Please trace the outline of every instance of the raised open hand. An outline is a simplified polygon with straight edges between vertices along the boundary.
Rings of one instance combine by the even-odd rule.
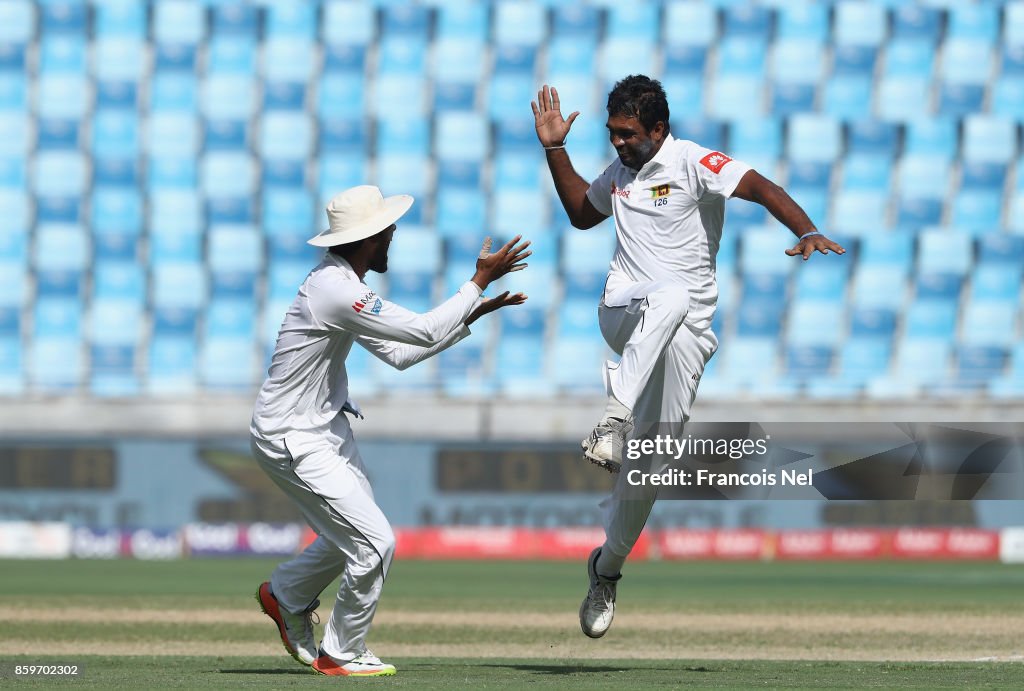
[[[563,145],[573,122],[579,114],[579,110],[572,112],[566,120],[561,114],[559,96],[556,88],[546,85],[538,93],[538,101],[532,101],[531,105],[535,119],[535,126],[538,138],[543,147]]]
[[[518,235],[496,252],[490,253],[492,242],[490,236],[485,239],[476,264],[476,272],[472,280],[478,284],[482,289],[486,289],[487,285],[508,273],[526,268],[527,264],[521,262],[533,253],[527,250],[531,241],[526,241],[518,245],[522,235]]]

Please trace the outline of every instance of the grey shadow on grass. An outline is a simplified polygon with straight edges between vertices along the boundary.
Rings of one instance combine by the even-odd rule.
[[[590,665],[584,665],[569,663],[563,665],[525,664],[513,664],[491,664],[479,665],[483,667],[509,669],[540,674],[555,675],[589,674],[602,673],[615,673],[636,671],[632,668],[624,666]],[[678,671],[692,671],[690,670],[680,670],[676,668],[660,668],[644,667],[645,670]],[[696,671],[709,671],[707,670],[692,670]]]
[[[291,675],[314,676],[310,669],[281,668],[277,669],[219,669],[214,671],[214,673],[227,674],[244,674],[267,675]]]

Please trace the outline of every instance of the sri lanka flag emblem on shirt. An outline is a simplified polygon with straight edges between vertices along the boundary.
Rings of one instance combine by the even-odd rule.
[[[659,185],[649,188],[651,195],[651,199],[657,199],[668,196],[670,192],[670,187],[666,184],[664,185]]]

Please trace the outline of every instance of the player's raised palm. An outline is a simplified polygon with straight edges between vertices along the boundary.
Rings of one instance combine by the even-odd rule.
[[[545,147],[562,145],[571,127],[579,112],[575,111],[566,119],[561,115],[559,96],[556,88],[545,85],[538,93],[538,100],[530,103],[532,108],[535,119],[535,126],[540,143]]]

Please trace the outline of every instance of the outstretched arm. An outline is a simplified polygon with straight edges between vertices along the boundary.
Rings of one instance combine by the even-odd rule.
[[[504,307],[524,304],[527,298],[522,292],[511,295],[508,290],[493,298],[480,301],[461,326],[450,333],[438,343],[429,347],[423,347],[363,336],[357,337],[357,342],[382,361],[399,370],[404,370],[445,350],[470,334],[468,326],[480,317]]]
[[[743,176],[733,192],[733,196],[762,205],[778,220],[793,232],[798,237],[798,243],[793,248],[786,250],[786,254],[792,256],[801,255],[805,261],[816,251],[827,255],[830,249],[838,254],[845,254],[845,249],[819,232],[802,208],[794,201],[784,189],[753,170],[749,170]]]
[[[538,100],[531,103],[538,138],[545,151],[547,162],[559,197],[573,226],[580,229],[589,229],[602,221],[607,217],[595,209],[586,196],[590,184],[576,172],[565,149],[565,140],[575,119],[579,115],[578,111],[571,113],[567,120],[563,118],[560,111],[560,102],[557,90],[545,84],[538,94]]]

